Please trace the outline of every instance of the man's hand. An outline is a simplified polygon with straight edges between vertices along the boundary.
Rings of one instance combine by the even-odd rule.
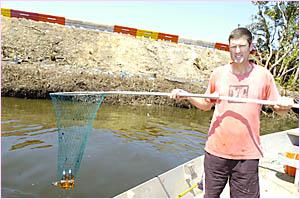
[[[274,105],[273,108],[276,113],[280,115],[286,114],[291,108],[294,103],[293,98],[287,97],[280,97],[278,101],[278,105]]]
[[[214,93],[210,95],[215,99],[206,98],[190,97],[185,97],[181,95],[185,94],[189,94],[189,93],[181,89],[175,89],[171,91],[170,98],[178,100],[182,100],[184,99],[188,100],[191,104],[202,110],[206,111],[210,110],[213,105],[218,101],[219,101],[219,97],[220,97],[218,93]]]
[[[188,97],[180,96],[183,94],[189,94],[188,92],[181,89],[174,89],[170,92],[172,93],[168,96],[172,99],[180,100],[187,99],[188,99]]]

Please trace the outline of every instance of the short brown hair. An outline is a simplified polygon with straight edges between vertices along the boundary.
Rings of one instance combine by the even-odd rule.
[[[247,28],[241,27],[239,28],[237,28],[233,30],[230,34],[229,38],[228,39],[228,40],[230,44],[230,40],[233,39],[239,39],[243,37],[246,37],[247,40],[249,44],[249,46],[252,42],[252,34]]]

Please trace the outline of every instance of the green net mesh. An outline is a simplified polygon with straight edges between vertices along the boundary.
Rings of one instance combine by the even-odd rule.
[[[50,93],[56,116],[56,122],[58,130],[58,161],[57,176],[58,180],[64,180],[66,174],[71,174],[74,179],[77,175],[83,155],[85,148],[86,143],[90,133],[92,130],[92,124],[96,116],[96,114],[105,96],[104,94],[74,93]]]

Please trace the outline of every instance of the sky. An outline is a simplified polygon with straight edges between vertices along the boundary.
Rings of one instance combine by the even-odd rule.
[[[182,38],[201,40],[211,42],[216,42],[227,43],[228,36],[232,30],[239,26],[245,26],[252,23],[251,17],[257,13],[257,8],[249,1],[197,1],[172,1],[168,0],[159,1],[155,0],[149,1],[86,1],[74,1],[70,0],[60,1],[31,1],[1,0],[1,8],[7,8],[31,12],[61,16],[70,19],[97,23],[107,25],[118,25],[147,30],[171,34],[175,34]]]

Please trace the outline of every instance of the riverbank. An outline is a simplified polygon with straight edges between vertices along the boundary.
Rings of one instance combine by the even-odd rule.
[[[143,38],[139,38],[117,33],[100,32],[28,20],[2,17],[2,36],[3,40],[2,47],[2,96],[9,96],[29,98],[49,98],[49,92],[76,91],[99,91],[116,90],[169,92],[175,88],[181,88],[196,93],[203,93],[207,85],[208,79],[214,67],[228,63],[230,55],[226,52],[196,46],[159,41]],[[162,97],[147,97],[141,96],[129,97],[107,96],[107,103],[130,104],[145,104],[176,105],[175,101]]]
[[[49,93],[53,92],[74,91],[103,91],[114,90],[168,92],[175,88],[180,88],[193,93],[203,93],[208,83],[209,76],[215,67],[228,63],[230,59],[228,52],[205,48],[197,46],[150,40],[146,38],[136,38],[127,35],[74,28],[53,24],[22,19],[2,17],[2,83],[1,95],[25,98],[49,98]],[[178,103],[165,97],[125,96],[106,96],[106,103],[113,104],[148,104],[191,107],[190,103],[184,102]],[[298,100],[298,93],[291,93],[286,94]]]
[[[53,92],[76,91],[97,91],[120,90],[134,91],[163,92],[169,92],[175,88],[181,88],[193,92],[203,93],[205,91],[207,80],[201,80],[193,82],[185,82],[181,79],[173,79],[166,77],[155,77],[142,75],[128,76],[123,73],[119,73],[99,72],[97,69],[93,70],[86,70],[86,68],[47,65],[29,64],[16,64],[7,62],[2,64],[2,96],[8,96],[26,98],[32,99],[37,98],[41,99],[50,98],[49,93]],[[152,96],[115,96],[106,96],[106,103],[111,104],[152,104],[159,105],[182,106],[189,107],[190,105],[185,102],[179,104],[172,100],[166,97]]]

